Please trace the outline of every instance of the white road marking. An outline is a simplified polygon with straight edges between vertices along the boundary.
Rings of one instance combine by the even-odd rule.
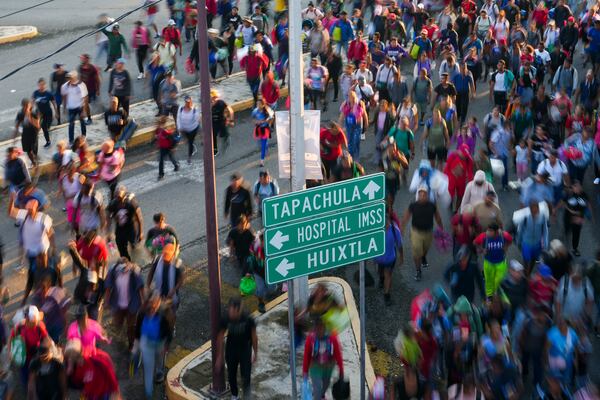
[[[178,181],[182,179],[188,179],[202,184],[204,179],[203,162],[201,161],[193,161],[191,165],[180,161],[180,170],[176,172],[173,171],[173,167],[170,161],[165,162],[165,175],[162,180],[158,181],[158,161],[147,161],[146,164],[153,167],[153,169],[134,175],[120,181],[119,185],[124,185],[127,191],[134,194],[139,197],[141,195],[152,191],[158,188]],[[109,198],[108,190],[105,184],[100,184],[99,187],[105,199]]]

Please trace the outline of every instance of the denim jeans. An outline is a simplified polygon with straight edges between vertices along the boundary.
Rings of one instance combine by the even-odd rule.
[[[75,121],[78,118],[80,122],[81,132],[82,136],[86,136],[86,126],[82,114],[82,108],[76,108],[74,109],[68,109],[68,122],[69,124],[68,129],[69,143],[73,143],[74,139]]]
[[[160,148],[159,151],[159,176],[164,176],[164,161],[166,157],[168,157],[172,163],[176,171],[177,169],[178,171],[179,165],[173,154],[173,153],[172,149],[168,149]]]
[[[346,129],[348,137],[348,150],[350,154],[355,160],[359,160],[360,150],[360,144],[361,138],[362,128],[359,124],[355,124],[350,126],[346,124]]]
[[[258,98],[258,93],[260,85],[261,79],[260,81],[260,77],[256,78],[247,78],[247,81],[250,87],[254,101],[255,104]]]
[[[268,139],[260,139],[260,159],[263,160],[265,159],[267,153],[268,147]]]
[[[508,155],[503,155],[499,156],[499,158],[502,162],[505,170],[504,174],[502,178],[502,186],[505,187],[508,185],[508,177],[509,173],[508,164]]]
[[[148,399],[152,399],[154,383],[155,372],[159,374],[164,373],[164,341],[155,341],[148,339],[143,335],[140,339],[140,349],[143,367],[144,385],[145,394]]]

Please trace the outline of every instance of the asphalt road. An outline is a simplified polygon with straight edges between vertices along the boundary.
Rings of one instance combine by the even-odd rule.
[[[189,267],[184,298],[178,321],[176,344],[182,355],[208,340],[208,309],[205,270],[206,251],[203,182],[201,148],[190,167],[183,163],[179,174],[171,173],[171,165],[166,165],[167,177],[161,183],[157,182],[157,152],[151,145],[127,152],[127,165],[122,177],[124,184],[137,194],[148,227],[153,213],[160,211],[166,213],[168,222],[176,228],[181,239],[183,261]],[[2,72],[8,71],[33,57],[56,48],[66,40],[91,29],[101,11],[116,15],[140,3],[133,0],[106,0],[101,3],[94,1],[57,0],[32,12],[4,19],[2,24],[32,24],[37,26],[43,36],[31,41],[0,47],[3,63]],[[405,264],[396,268],[393,279],[392,307],[385,307],[381,293],[376,287],[367,289],[366,297],[367,339],[372,346],[371,357],[379,374],[394,371],[398,364],[394,354],[392,342],[400,327],[407,321],[410,301],[415,294],[441,281],[442,271],[448,261],[448,255],[438,253],[434,248],[429,258],[430,268],[424,271],[422,282],[414,282],[409,246],[405,246]],[[258,176],[258,148],[251,136],[252,127],[247,113],[239,113],[236,127],[232,131],[232,144],[226,153],[216,158],[217,196],[219,207],[220,246],[223,247],[227,229],[222,215],[224,192],[232,172],[241,171],[251,185]],[[65,55],[33,67],[0,84],[0,133],[5,136],[20,98],[30,96],[36,77],[49,75],[52,63],[61,61],[74,66],[78,61],[77,54],[93,51],[93,41],[89,40],[76,45]],[[0,221],[0,230],[6,250],[5,280],[13,295],[8,312],[14,311],[24,285],[24,274],[14,270],[17,260],[17,228],[4,216]],[[49,212],[55,220],[58,246],[64,246],[70,238],[64,222],[61,200],[52,195],[52,206]],[[590,222],[584,226],[581,249],[584,257],[592,257],[600,237],[600,231]],[[221,276],[226,293],[232,293],[239,282],[239,272],[226,257],[222,257]],[[480,84],[477,99],[471,103],[470,113],[481,118],[491,109],[487,95],[487,85]],[[505,216],[509,216],[518,206],[518,198],[514,192],[499,192],[499,201]],[[374,148],[372,131],[362,145],[362,161],[368,172],[376,172],[376,167],[369,162]],[[397,197],[394,210],[401,215],[414,196],[403,187]],[[333,271],[336,275],[346,278],[352,285],[358,299],[357,286],[353,278],[356,266],[350,266]],[[128,381],[124,375],[120,376],[128,394],[140,389],[139,380]],[[276,176],[278,170],[273,143],[266,165]],[[323,114],[323,121],[337,118],[338,103],[331,103],[328,111]],[[41,181],[39,186],[48,193],[56,192],[55,182]],[[563,234],[560,224],[551,228],[552,237],[562,238]],[[135,98],[143,97],[142,82],[135,82]],[[0,13],[6,13],[18,7],[1,4]],[[589,195],[593,192],[588,173],[585,188]],[[185,145],[178,148],[178,158],[185,159]],[[279,180],[282,191],[288,191],[289,181]],[[185,84],[191,84],[191,77],[180,74]],[[0,210],[6,210],[6,197],[2,196]],[[120,347],[111,349],[111,353],[117,358]],[[406,64],[402,70],[412,72],[412,65]],[[33,1],[19,2],[19,7],[30,5]],[[513,246],[509,255],[519,258]],[[599,368],[593,366],[593,375],[598,376]],[[444,221],[447,227],[449,214],[445,212]],[[125,33],[129,34],[130,24],[125,24]],[[75,6],[78,11],[76,20],[72,11]],[[367,267],[375,275],[374,264]]]

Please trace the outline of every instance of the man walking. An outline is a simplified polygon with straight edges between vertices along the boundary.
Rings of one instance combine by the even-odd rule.
[[[115,97],[119,100],[119,107],[120,105],[128,116],[129,114],[129,108],[132,91],[132,87],[130,74],[125,68],[125,64],[126,62],[124,58],[119,58],[115,64],[115,68],[110,72],[108,94]]]
[[[68,129],[69,143],[70,147],[73,143],[74,139],[75,119],[78,118],[80,122],[81,132],[82,136],[86,136],[86,125],[84,121],[84,110],[87,106],[88,100],[88,92],[85,83],[81,82],[76,71],[71,71],[66,75],[69,79],[61,88],[61,94],[67,109],[69,125]]]
[[[506,65],[504,60],[500,60],[497,65],[497,70],[491,75],[490,82],[489,98],[495,106],[499,107],[500,111],[503,112],[506,110],[508,102],[508,97],[512,91],[515,82],[514,75],[511,71],[506,69]]]
[[[453,83],[457,91],[456,100],[457,115],[461,125],[465,122],[467,116],[470,98],[474,96],[475,90],[473,75],[468,69],[466,62],[462,61],[460,64],[460,73],[453,77]]]
[[[248,47],[248,54],[240,60],[240,67],[246,71],[246,79],[250,87],[254,101],[254,108],[258,99],[258,93],[263,72],[269,66],[265,56],[258,53],[255,44]]]
[[[422,269],[429,266],[427,262],[426,257],[432,242],[434,219],[439,228],[443,230],[443,223],[436,205],[430,201],[428,193],[429,188],[425,185],[421,185],[418,190],[417,200],[410,204],[402,220],[401,229],[404,233],[404,227],[410,218],[412,222],[411,231],[411,239],[412,253],[415,264],[416,273],[414,279],[417,281],[421,281]]]

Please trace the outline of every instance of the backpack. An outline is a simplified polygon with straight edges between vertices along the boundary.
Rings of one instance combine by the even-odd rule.
[[[564,306],[568,293],[570,283],[569,283],[571,279],[570,276],[566,275],[563,287],[563,291],[562,304]],[[586,303],[589,297],[588,294],[588,286],[586,281],[585,278],[582,282],[584,292],[584,296]]]
[[[270,181],[269,184],[271,191],[272,195],[275,195],[276,191],[276,189],[275,185],[273,181]],[[260,187],[260,182],[256,182],[253,193],[255,196],[258,195]]]
[[[563,71],[563,67],[562,65],[558,68],[558,72],[557,83],[560,84],[561,75]],[[574,74],[575,70],[572,66],[570,70],[571,74],[571,80],[573,84],[575,83],[574,80]]]

